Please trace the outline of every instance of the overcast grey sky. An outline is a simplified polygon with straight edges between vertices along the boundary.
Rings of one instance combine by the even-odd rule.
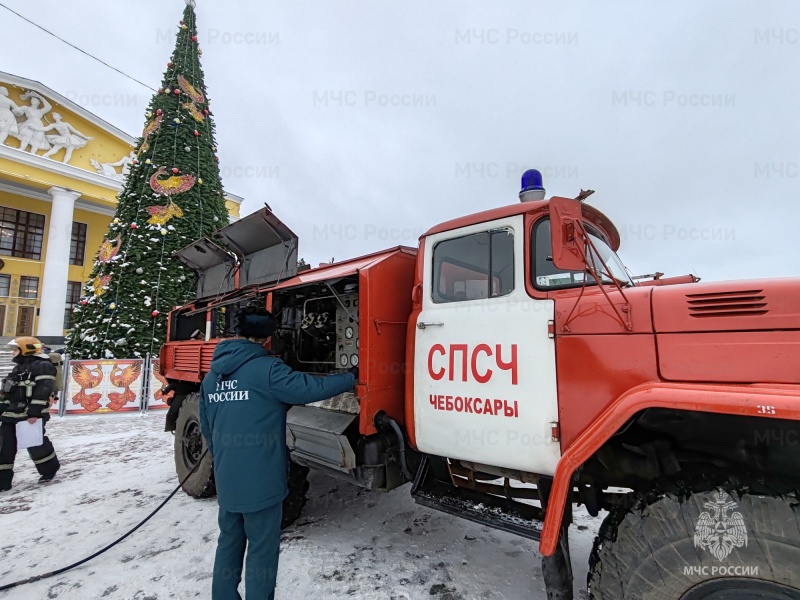
[[[197,1],[197,13],[206,83],[214,112],[225,190],[245,197],[245,214],[267,203],[300,236],[300,255],[313,264],[333,257],[341,259],[399,244],[416,245],[417,236],[439,221],[517,201],[520,173],[531,166],[543,170],[548,195],[574,196],[582,187],[597,190],[590,202],[611,217],[622,233],[621,257],[633,272],[697,273],[706,280],[799,275],[800,243],[797,228],[800,205],[800,5],[794,0],[770,1],[577,2],[391,0]],[[69,1],[1,0],[10,7],[155,88],[161,80],[184,4],[182,0]],[[151,92],[75,51],[0,8],[0,70],[39,81],[135,136],[141,131]]]

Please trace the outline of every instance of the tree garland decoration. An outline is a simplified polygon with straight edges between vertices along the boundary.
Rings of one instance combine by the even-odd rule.
[[[97,262],[102,263],[108,263],[115,259],[119,252],[121,247],[121,237],[119,233],[115,239],[115,246],[109,239],[105,239],[102,244],[98,253]]]
[[[167,173],[166,167],[162,166],[150,177],[150,188],[159,195],[170,196],[188,191],[194,186],[197,179],[194,175],[178,175],[179,172],[177,168],[173,168],[174,175],[164,179],[158,179],[162,176]]]

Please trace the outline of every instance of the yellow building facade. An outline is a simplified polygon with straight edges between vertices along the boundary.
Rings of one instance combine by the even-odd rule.
[[[96,254],[115,212],[117,200],[136,139],[40,83],[0,72],[0,336],[35,335],[47,343],[59,344],[69,329],[71,310],[80,298],[82,288],[89,277]],[[227,204],[232,220],[238,219],[242,198],[227,194]]]

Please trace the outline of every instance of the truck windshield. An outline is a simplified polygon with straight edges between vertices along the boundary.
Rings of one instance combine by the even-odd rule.
[[[551,234],[550,219],[545,219],[536,225],[532,244],[533,256],[531,262],[534,271],[532,279],[537,288],[546,289],[573,287],[596,284],[595,278],[588,271],[567,271],[556,268],[552,260]],[[596,230],[586,223],[584,225],[597,252],[590,251],[590,259],[603,284],[613,284],[615,279],[621,286],[633,286],[634,284],[621,260]]]

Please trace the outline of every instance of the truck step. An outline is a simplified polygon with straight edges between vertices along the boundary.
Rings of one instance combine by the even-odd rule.
[[[539,541],[543,524],[544,512],[538,507],[462,488],[458,488],[436,480],[429,480],[416,487],[412,494],[417,504],[431,508],[500,530],[534,540]]]

